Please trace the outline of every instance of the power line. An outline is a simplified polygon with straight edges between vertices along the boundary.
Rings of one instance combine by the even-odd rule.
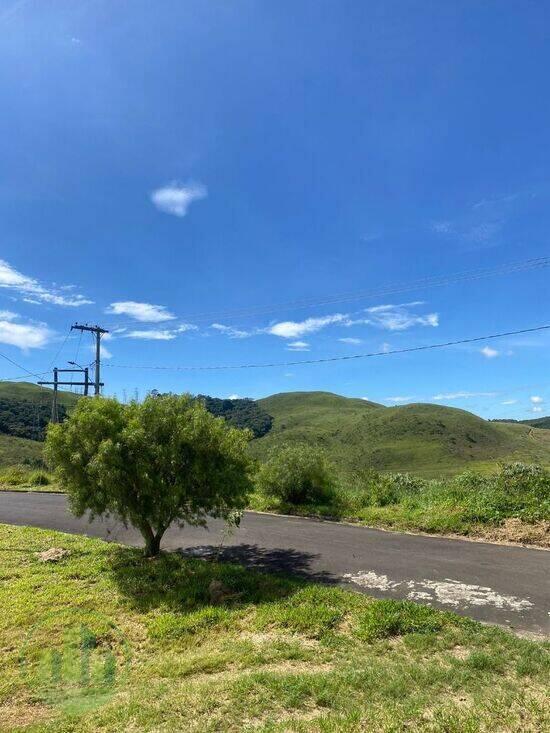
[[[25,377],[18,376],[13,378],[6,378],[0,379],[0,381],[13,381],[17,379],[21,379],[26,377],[26,376],[37,377],[41,376],[47,372],[45,372],[40,374],[34,373],[19,364],[9,357],[2,353],[0,353],[0,357],[1,357],[22,371],[25,372]]]
[[[550,266],[550,255],[521,261],[506,263],[495,267],[464,271],[445,275],[428,277],[413,281],[386,285],[376,289],[336,294],[319,299],[307,299],[283,302],[268,306],[251,306],[246,308],[231,310],[190,313],[183,316],[177,320],[202,321],[217,319],[231,319],[249,316],[274,314],[282,310],[311,308],[337,304],[403,293],[464,282],[474,281],[490,277],[546,268]],[[110,329],[128,325],[139,326],[139,322],[135,320],[114,321],[107,324]],[[162,323],[166,326],[167,321]]]
[[[207,371],[285,367],[343,361],[416,352],[437,349],[452,346],[492,340],[505,337],[537,332],[550,329],[550,324],[535,327],[505,332],[426,345],[390,350],[351,355],[338,356],[315,359],[282,362],[264,363],[258,363],[235,365],[198,366],[170,366],[105,364],[112,368],[162,370],[187,371]]]

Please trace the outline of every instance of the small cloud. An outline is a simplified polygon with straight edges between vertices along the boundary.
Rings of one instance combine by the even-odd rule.
[[[536,406],[532,408],[532,412],[535,413],[539,413],[543,411],[543,408],[541,407]]]
[[[511,400],[506,400],[501,402],[501,405],[512,405],[517,404],[518,400],[516,399],[509,399]]]
[[[144,330],[135,330],[129,331],[124,334],[124,338],[129,338],[147,340],[159,340],[166,341],[175,339],[177,336],[176,330],[164,329],[146,329]]]
[[[201,184],[192,182],[182,185],[175,181],[170,184],[155,190],[151,194],[151,202],[162,212],[174,215],[181,218],[185,216],[191,203],[203,199],[207,197],[207,188]]]
[[[175,319],[176,317],[165,306],[133,301],[121,301],[112,303],[104,312],[116,315],[125,315],[138,321],[156,323]]]
[[[267,333],[287,339],[294,339],[309,333],[313,333],[318,331],[327,326],[347,321],[348,316],[341,314],[335,314],[322,317],[312,317],[300,322],[287,321],[276,323],[271,326],[267,329]]]
[[[362,343],[362,340],[358,338],[348,337],[344,337],[344,338],[337,339],[342,343],[353,345],[358,345]]]
[[[76,45],[80,45],[82,42],[80,38],[74,36],[69,40],[71,40],[71,44]]]
[[[480,353],[485,357],[489,359],[495,358],[495,357],[499,356],[500,352],[488,346],[486,346],[481,349],[480,348]]]
[[[230,394],[227,399],[233,400],[242,399],[240,395],[236,394]]]
[[[237,339],[247,338],[252,336],[256,332],[252,331],[247,331],[238,329],[218,323],[214,323],[209,327],[215,330],[226,335],[230,338]]]
[[[530,399],[531,403],[535,404],[539,404],[543,402],[544,401],[542,397],[538,396],[531,396]]]
[[[296,341],[288,344],[286,348],[291,351],[309,351],[310,349],[308,343],[303,341]]]
[[[423,315],[418,315],[412,312],[410,309],[422,305],[422,302],[417,301],[415,302],[400,304],[384,304],[366,309],[367,317],[359,320],[349,321],[348,325],[361,324],[370,325],[387,330],[394,331],[400,331],[408,329],[414,326],[422,326],[437,327],[439,324],[439,317],[437,313],[431,313]]]
[[[295,377],[293,373],[288,372],[284,374],[284,377],[289,378]]]
[[[382,345],[380,351],[381,349],[382,353],[389,353],[391,350],[391,346],[389,343],[385,342]]]
[[[494,397],[498,394],[494,392],[478,392],[458,391],[460,392],[446,393],[442,393],[434,395],[432,399],[436,401],[446,400],[467,399],[481,397]]]
[[[397,404],[402,403],[409,402],[414,399],[416,399],[412,396],[395,396],[393,397],[388,397],[384,399],[388,402],[389,402]]]

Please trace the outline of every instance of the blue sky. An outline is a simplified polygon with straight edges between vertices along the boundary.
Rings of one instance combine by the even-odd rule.
[[[259,397],[280,391],[323,389],[383,402],[432,401],[467,408],[486,417],[527,417],[550,412],[548,335],[543,333],[429,352],[326,364],[250,370],[186,372],[124,368],[120,365],[195,366],[295,361],[395,349],[541,325],[548,322],[548,269],[532,269],[433,287],[422,285],[383,295],[385,287],[549,255],[550,201],[549,97],[546,92],[550,53],[547,37],[550,8],[546,2],[251,2],[141,2],[0,1],[0,312],[0,352],[33,372],[92,358],[90,339],[65,335],[74,320],[102,323],[112,331],[104,343],[106,392],[120,396],[154,389]],[[18,368],[1,359],[0,378],[23,375]],[[361,292],[371,295],[344,301],[336,296]]]

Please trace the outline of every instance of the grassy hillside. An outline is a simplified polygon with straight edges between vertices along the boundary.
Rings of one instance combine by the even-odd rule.
[[[550,429],[550,416],[545,416],[547,417],[543,417],[529,420],[524,420],[520,422],[524,424],[543,429]]]
[[[29,459],[36,459],[42,457],[43,444],[36,441],[0,433],[0,467],[19,464]],[[32,383],[7,381],[8,382],[0,382],[0,398],[6,398],[45,407],[51,404],[52,396],[52,390]],[[59,390],[58,395],[59,404],[63,406],[69,411],[73,408],[79,398],[77,394]]]
[[[42,457],[42,452],[43,444],[33,440],[0,434],[0,466],[8,466],[21,463],[26,460],[38,459]]]
[[[21,382],[7,381],[5,382],[0,382],[0,397],[4,397],[30,401],[40,404],[46,404],[51,403],[53,390],[28,382]],[[80,396],[69,391],[58,390],[58,403],[63,405],[69,410],[74,407]]]
[[[279,394],[259,401],[261,405],[274,419],[272,431],[252,444],[252,451],[257,458],[264,458],[271,447],[287,442],[302,442],[323,447],[335,463],[344,470],[353,470],[368,467],[384,470],[407,471],[434,476],[454,473],[472,465],[488,467],[505,458],[550,464],[550,434],[521,424],[507,424],[488,422],[464,410],[432,404],[414,404],[395,407],[386,407],[358,399],[352,399],[321,392]]]

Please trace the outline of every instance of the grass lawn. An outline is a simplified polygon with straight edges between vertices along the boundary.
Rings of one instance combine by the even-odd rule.
[[[61,732],[178,731],[446,731],[541,731],[549,729],[550,644],[517,638],[502,631],[408,602],[379,601],[335,587],[321,586],[172,554],[146,561],[138,551],[107,543],[48,531],[0,525],[0,607],[0,729]],[[53,547],[70,551],[56,563],[41,563],[36,553]],[[212,581],[221,581],[226,599],[212,606]]]

